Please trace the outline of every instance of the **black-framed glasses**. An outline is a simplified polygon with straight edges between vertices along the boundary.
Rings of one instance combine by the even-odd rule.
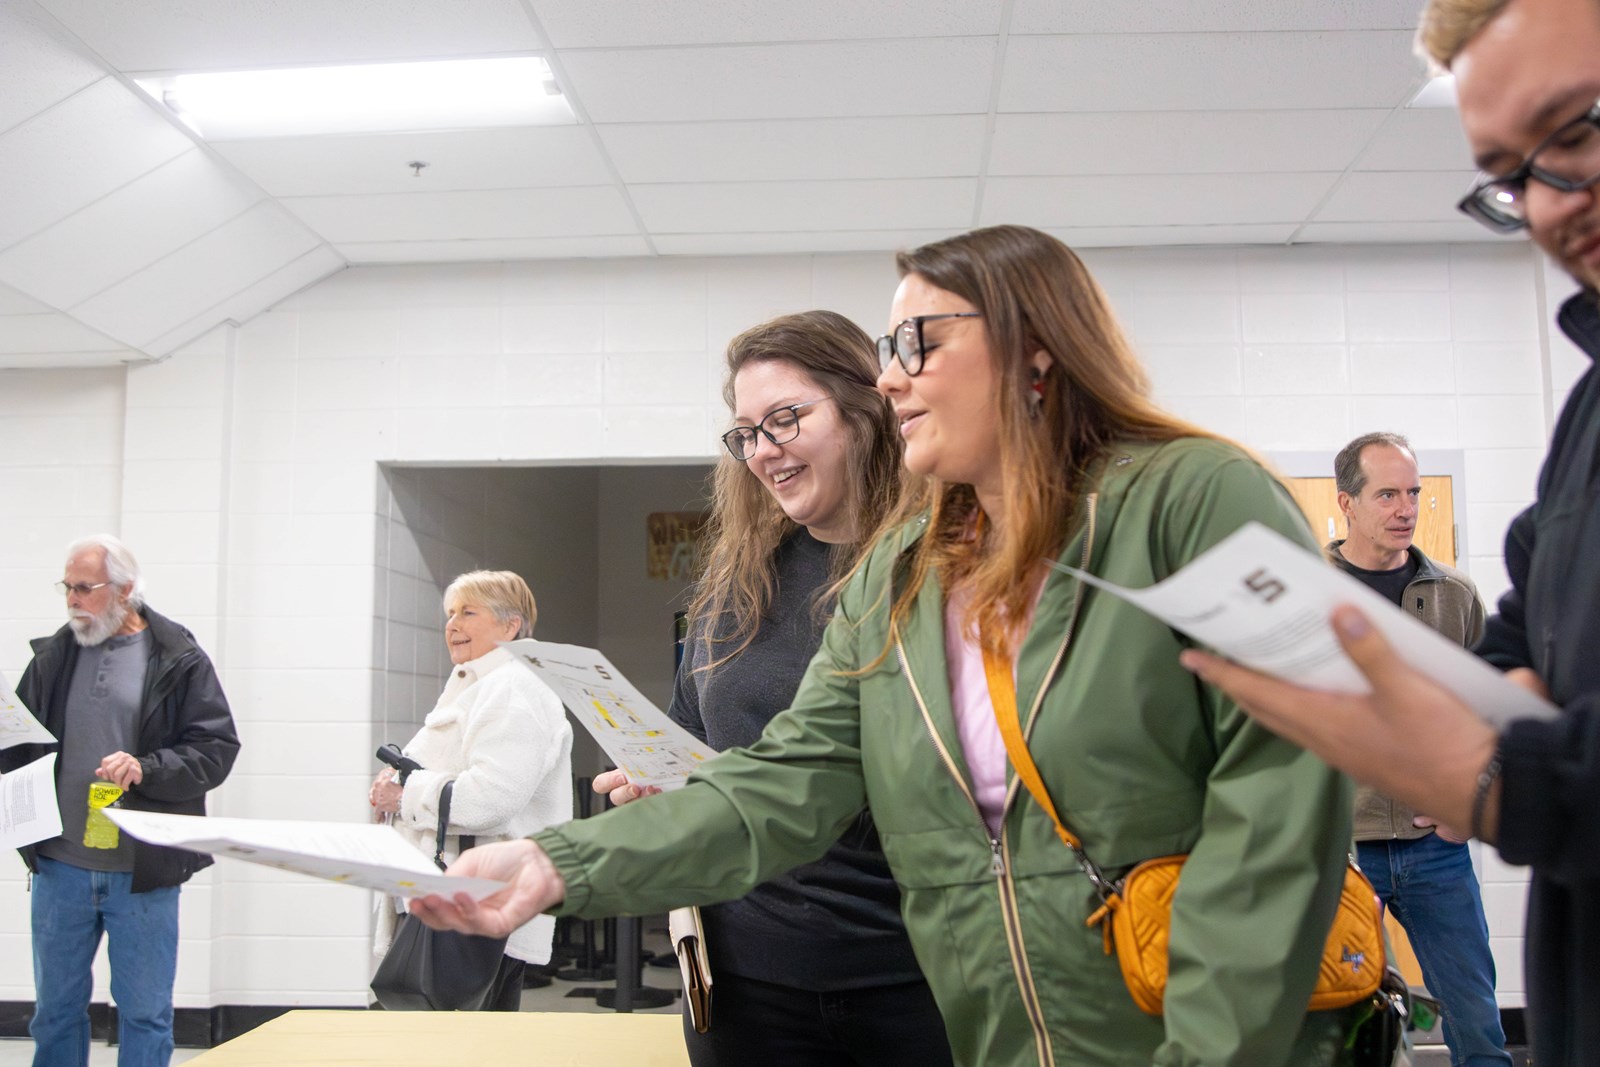
[[[925,322],[946,319],[983,317],[977,312],[921,315],[910,317],[898,323],[890,333],[879,337],[876,342],[881,371],[886,371],[893,359],[898,358],[907,376],[917,376],[922,369],[925,359],[923,328]]]
[[[64,596],[70,593],[75,593],[81,597],[86,597],[95,590],[112,584],[110,581],[91,584],[83,583],[68,583],[64,581],[58,581],[52,584],[59,594]]]
[[[1579,191],[1600,183],[1600,101],[1596,101],[1582,114],[1561,126],[1541,142],[1516,169],[1502,176],[1482,178],[1457,205],[1459,210],[1497,233],[1510,234],[1526,228],[1526,184],[1531,178],[1564,193]]]
[[[825,401],[827,397],[777,408],[770,412],[755,426],[735,426],[720,437],[732,457],[741,462],[748,461],[755,453],[758,443],[758,433],[764,436],[776,446],[794,440],[800,432],[800,412]]]

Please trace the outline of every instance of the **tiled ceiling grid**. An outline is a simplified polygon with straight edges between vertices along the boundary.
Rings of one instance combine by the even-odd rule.
[[[347,264],[600,256],[749,254],[893,249],[978,225],[1023,221],[1081,245],[1477,240],[1483,235],[1451,208],[1471,177],[1453,110],[1406,108],[1426,76],[1410,45],[1419,0],[1155,0],[1133,5],[1073,0],[795,0],[338,0],[4,0],[0,19],[0,366],[84,364],[163,355],[222,321],[243,319]],[[575,125],[202,142],[132,85],[130,74],[527,54],[544,55],[577,114]]]

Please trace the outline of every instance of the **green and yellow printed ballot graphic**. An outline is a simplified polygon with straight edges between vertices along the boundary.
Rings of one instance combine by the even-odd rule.
[[[681,786],[696,769],[718,754],[657,709],[598,649],[523,639],[502,645],[553,690],[579,723],[590,733],[631,784],[671,789]]]

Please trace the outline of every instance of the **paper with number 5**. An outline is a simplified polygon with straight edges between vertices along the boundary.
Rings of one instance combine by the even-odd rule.
[[[1434,679],[1492,724],[1503,725],[1514,718],[1553,718],[1557,709],[1346,574],[1261,523],[1250,522],[1168,578],[1146,589],[1126,589],[1059,562],[1052,566],[1131,603],[1198,642],[1243,665],[1303,686],[1334,692],[1366,693],[1371,686],[1340,646],[1329,619],[1334,608],[1344,603],[1360,608],[1408,664]]]

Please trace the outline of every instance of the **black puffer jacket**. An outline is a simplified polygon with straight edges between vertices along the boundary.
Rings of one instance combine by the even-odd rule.
[[[212,665],[187,629],[146,607],[140,610],[151,631],[151,656],[145,678],[136,754],[142,766],[142,782],[127,791],[119,804],[129,809],[195,815],[205,815],[205,794],[226,779],[240,747],[227,701]],[[16,694],[58,739],[68,728],[66,702],[79,648],[69,627],[64,626],[51,637],[33,640],[34,658],[23,675]],[[141,892],[179,884],[213,861],[203,854],[133,842],[132,892]],[[0,772],[13,770],[61,747],[57,744],[32,744],[0,751]],[[30,846],[20,850],[30,871],[37,871],[36,851]]]
[[[1505,559],[1512,586],[1489,621],[1477,653],[1501,668],[1535,668],[1563,713],[1554,722],[1514,722],[1502,741],[1502,794],[1497,847],[1506,861],[1533,867],[1525,945],[1527,987],[1534,1054],[1540,1065],[1600,1064],[1600,785],[1600,380],[1592,366],[1575,386],[1563,410],[1539,483],[1536,503],[1515,519],[1507,535]],[[1558,319],[1563,330],[1593,359],[1600,354],[1600,310],[1593,292],[1584,292],[1565,303]]]

